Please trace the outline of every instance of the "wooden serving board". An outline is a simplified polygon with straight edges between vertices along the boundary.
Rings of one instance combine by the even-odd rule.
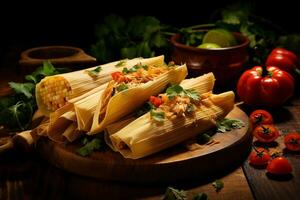
[[[80,147],[80,144],[76,144],[60,145],[52,142],[47,139],[41,140],[37,146],[42,155],[53,164],[62,169],[84,176],[99,178],[103,180],[118,181],[150,182],[159,181],[171,181],[194,178],[208,177],[211,173],[215,174],[231,167],[239,165],[247,156],[251,148],[252,137],[249,128],[248,117],[242,110],[237,107],[227,115],[228,118],[236,118],[241,120],[245,123],[245,127],[224,133],[218,133],[213,136],[214,140],[220,143],[191,151],[186,148],[182,145],[178,145],[145,158],[135,160],[123,158],[120,154],[109,150],[93,153],[88,157],[81,157],[75,153],[76,149]]]

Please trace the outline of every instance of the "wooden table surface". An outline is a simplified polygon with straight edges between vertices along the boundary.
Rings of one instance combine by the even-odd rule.
[[[258,199],[300,199],[298,193],[300,182],[300,153],[293,154],[284,151],[284,155],[289,159],[293,167],[292,177],[285,179],[272,179],[267,177],[264,169],[256,169],[250,166],[245,158],[241,163],[236,163],[224,171],[216,172],[200,179],[196,179],[177,182],[170,182],[150,184],[137,184],[125,182],[104,182],[100,180],[79,176],[59,169],[54,167],[45,161],[38,153],[21,154],[18,150],[0,155],[0,199],[107,199],[161,199],[167,187],[170,186],[187,191],[189,199],[192,199],[193,195],[199,192],[204,192],[208,195],[209,199],[233,199],[237,200]],[[275,149],[282,149],[282,141],[283,135],[290,131],[300,131],[300,101],[299,92],[298,91],[291,101],[282,108],[270,110],[275,119],[275,124],[279,129],[282,135],[277,141],[279,145]],[[224,183],[224,188],[217,193],[211,183],[217,179],[221,179]],[[2,87],[5,80],[9,80],[9,76],[4,77],[2,73],[0,84]],[[251,112],[251,108],[242,108],[247,113]],[[14,79],[18,79],[18,76],[9,75]]]

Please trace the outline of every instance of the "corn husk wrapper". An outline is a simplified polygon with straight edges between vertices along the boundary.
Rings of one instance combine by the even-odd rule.
[[[142,105],[146,100],[148,100],[151,95],[156,95],[163,91],[168,84],[178,84],[186,77],[187,73],[187,68],[185,64],[180,66],[177,66],[162,74],[153,80],[133,88],[128,89],[118,93],[109,99],[106,109],[105,115],[102,120],[99,119],[101,107],[101,101],[97,106],[93,119],[93,123],[90,132],[87,133],[90,135],[95,134],[103,131],[106,126],[118,120],[132,112]]]
[[[107,86],[107,82],[87,92],[82,95],[72,99],[64,106],[55,111],[50,114],[49,137],[53,140],[59,142],[63,142],[66,138],[70,143],[76,139],[82,135],[84,131],[86,132],[90,130],[92,124],[93,118],[94,113],[97,105],[103,92]],[[132,62],[127,61],[127,65],[123,66],[129,68],[139,63],[146,65],[162,65],[164,61],[164,56],[159,56],[153,58],[138,60],[140,62]],[[70,117],[70,113],[72,113],[72,120]]]
[[[182,142],[199,134],[215,126],[215,121],[223,118],[234,108],[234,93],[231,91],[217,95],[211,94],[205,99],[201,100],[201,106],[199,110],[195,112],[194,117],[178,117],[172,120],[166,119],[162,124],[154,122],[151,118],[150,113],[148,113],[135,120],[119,131],[111,135],[110,138],[113,146],[126,158],[136,159],[144,157]],[[127,148],[119,148],[122,144],[126,144]]]
[[[74,102],[81,99],[76,98],[82,95],[86,93],[95,88],[111,80],[111,73],[117,71],[122,71],[124,67],[129,68],[141,62],[149,63],[154,64],[159,63],[157,64],[163,63],[164,56],[155,57],[146,59],[140,58],[135,58],[130,60],[126,60],[123,66],[115,66],[121,61],[117,61],[107,64],[101,65],[101,71],[95,76],[91,76],[87,71],[93,70],[100,66],[98,66],[86,69],[73,72],[46,77],[39,83],[36,86],[36,98],[37,104],[39,109],[44,115],[49,116],[49,114],[58,109],[50,108],[45,104],[42,97],[48,94],[41,94],[41,89],[42,85],[56,78],[61,78],[58,80],[62,80],[68,84],[60,87],[56,86],[54,90],[68,90],[68,97],[63,96],[62,102],[59,106],[59,108],[63,107],[66,103],[70,102]]]
[[[66,138],[63,135],[66,133],[64,132],[71,133],[69,132],[73,129],[70,128],[74,126],[74,123],[76,127],[77,125],[75,112],[71,110],[71,111],[66,112],[58,118],[55,122],[56,123],[51,123],[51,119],[48,129],[48,138],[58,143],[62,143],[65,142]]]
[[[194,89],[201,94],[208,93],[212,91],[214,86],[215,80],[213,73],[207,73],[207,74],[200,76],[196,78],[192,78],[183,80],[180,84],[183,88],[188,89]],[[112,150],[117,151],[113,145],[112,144],[109,136],[117,132],[121,129],[123,128],[133,121],[137,119],[137,118],[132,116],[128,116],[121,120],[108,126],[105,130],[105,134],[104,138],[106,143]]]

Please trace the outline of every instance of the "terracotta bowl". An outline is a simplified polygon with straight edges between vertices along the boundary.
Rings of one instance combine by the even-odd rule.
[[[171,43],[174,47],[171,55],[171,59],[177,64],[186,63],[188,68],[189,73],[188,77],[195,77],[209,72],[213,72],[216,78],[216,83],[217,87],[226,88],[233,86],[236,82],[239,76],[244,69],[243,64],[248,60],[248,56],[247,47],[249,46],[249,42],[248,38],[238,33],[233,33],[235,37],[238,42],[238,45],[230,47],[214,49],[206,49],[189,46],[183,44],[179,42],[181,36],[177,34],[171,37]]]
[[[73,70],[77,70],[83,68],[96,65],[96,59],[93,57],[87,54],[80,48],[75,47],[71,46],[44,46],[42,47],[38,47],[25,50],[21,53],[21,57],[19,63],[21,67],[21,71],[25,74],[31,73],[33,71],[39,66],[41,66],[44,60],[48,60],[56,67],[67,67]]]

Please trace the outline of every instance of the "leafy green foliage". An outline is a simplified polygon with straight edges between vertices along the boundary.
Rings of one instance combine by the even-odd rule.
[[[13,104],[3,110],[1,110],[0,115],[0,124],[4,125],[8,128],[14,131],[20,130],[24,130],[28,127],[30,122],[31,122],[31,118],[33,114],[34,109],[32,104],[34,103],[31,101],[26,102],[22,101],[19,101],[15,104]]]
[[[43,62],[43,66],[40,67],[35,70],[32,74],[28,75],[25,76],[25,79],[35,84],[37,84],[40,80],[46,76],[49,76],[58,74],[63,72],[67,70],[65,69],[59,69],[61,70],[54,68],[54,66],[50,63],[51,62],[46,60],[46,61]]]
[[[155,55],[156,50],[168,47],[168,43],[166,35],[164,32],[168,27],[161,24],[160,21],[153,17],[147,16],[140,16],[132,17],[127,20],[119,16],[115,15],[110,15],[105,18],[102,24],[96,26],[95,34],[96,36],[96,43],[92,45],[91,49],[91,53],[101,62],[107,62],[123,58],[146,57],[151,57]]]
[[[212,184],[215,188],[216,192],[219,192],[224,186],[224,184],[222,180],[215,180]]]
[[[163,198],[163,200],[186,200],[187,198],[187,196],[186,191],[182,190],[179,190],[172,187],[168,187]]]
[[[48,61],[45,61],[41,67],[40,67],[34,72],[30,75],[27,75],[26,78],[29,82],[24,83],[20,83],[10,82],[9,85],[13,89],[14,93],[12,95],[0,98],[0,124],[13,131],[17,131],[24,130],[28,128],[31,121],[32,116],[35,111],[37,107],[35,99],[35,84],[39,82],[43,78],[50,75],[54,75],[60,72],[59,70],[54,68],[52,64]]]
[[[298,56],[300,53],[300,34],[290,34],[286,35],[283,35],[279,37],[277,45],[284,48],[289,50],[297,54]]]
[[[263,19],[255,17],[251,14],[254,8],[252,4],[242,4],[238,3],[227,7],[221,11],[222,19],[216,22],[216,26],[232,31],[239,32],[245,36],[247,36],[250,41],[250,48],[249,50],[250,56],[248,64],[251,66],[254,65],[260,65],[264,63],[269,52],[275,47],[278,36],[274,29],[269,26],[269,28],[266,28],[266,23]]]
[[[216,125],[217,127],[217,131],[219,132],[223,132],[223,133],[227,131],[229,131],[233,129],[237,129],[241,128],[245,126],[244,122],[240,121],[242,120],[236,119],[224,118],[224,119],[217,121]]]
[[[189,46],[197,46],[201,44],[204,36],[206,32],[194,30],[193,28],[183,28],[179,30],[179,32],[181,35],[181,42]]]
[[[208,200],[208,197],[206,193],[200,193],[196,194],[193,198],[193,200]]]
[[[15,93],[20,94],[22,94],[28,98],[28,99],[33,98],[33,92],[35,88],[35,84],[31,83],[21,83],[9,82],[9,86],[13,89]]]
[[[81,156],[85,157],[89,155],[96,150],[101,150],[103,147],[103,143],[104,143],[102,139],[98,138],[94,138],[90,141],[86,138],[84,138],[82,144],[83,142],[84,146],[78,149],[77,149],[76,153]]]

